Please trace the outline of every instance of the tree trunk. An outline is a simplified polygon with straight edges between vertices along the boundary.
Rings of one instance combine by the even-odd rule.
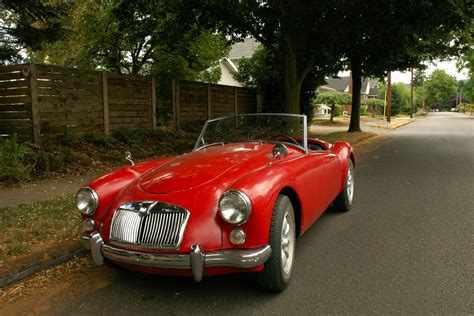
[[[331,104],[331,110],[330,121],[332,124],[334,115],[335,109],[335,104]]]
[[[350,123],[348,132],[356,132],[361,131],[360,124],[360,103],[361,87],[362,83],[361,79],[362,75],[361,63],[359,61],[351,59],[352,83],[352,107],[351,112]]]
[[[297,63],[296,46],[293,38],[292,40],[288,34],[283,40],[282,44],[283,46],[284,73],[285,93],[285,109],[287,113],[300,114],[300,95],[303,82],[305,74],[298,71]]]

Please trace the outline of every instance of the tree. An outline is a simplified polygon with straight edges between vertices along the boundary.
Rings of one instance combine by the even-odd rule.
[[[50,45],[39,53],[34,54],[34,60],[68,66],[75,66],[83,68],[100,68],[122,73],[139,74],[159,74],[162,78],[195,79],[216,83],[220,77],[219,60],[228,54],[230,48],[226,39],[221,35],[213,33],[195,24],[182,23],[181,19],[187,18],[192,21],[192,12],[186,14],[174,11],[174,1],[136,1],[114,0],[110,1],[80,0],[74,3],[63,22],[69,30],[65,39]]]
[[[336,74],[341,66],[340,57],[333,48],[335,40],[332,31],[335,21],[327,19],[330,11],[334,10],[334,5],[332,1],[320,1],[317,6],[311,1],[292,0],[288,1],[262,1],[244,0],[240,1],[228,0],[202,0],[193,2],[196,8],[203,13],[199,21],[237,40],[251,35],[259,41],[282,62],[273,66],[280,67],[282,75],[279,79],[284,87],[285,105],[285,111],[292,113],[300,113],[301,90],[306,79],[309,75],[309,82],[320,82],[329,74]]]
[[[371,98],[369,99],[368,99],[361,101],[361,105],[363,106],[372,108],[372,116],[374,116],[377,111],[377,109],[382,111],[380,114],[384,114],[383,113],[383,109],[385,105],[385,101],[384,99],[376,98]]]
[[[430,75],[425,83],[425,87],[426,99],[427,103],[432,107],[440,108],[439,107],[445,108],[448,107],[452,99],[456,94],[457,90],[457,86],[456,81],[453,77],[449,76],[445,71],[437,69]]]
[[[276,64],[280,64],[279,55],[274,54],[274,51],[268,49],[261,45],[250,58],[243,58],[239,61],[237,74],[235,72],[235,78],[240,81],[245,83],[247,87],[258,89],[264,95],[263,110],[265,112],[284,112],[284,87],[281,81],[282,73],[281,68],[275,66]]]
[[[344,105],[349,104],[352,102],[350,94],[341,92],[327,92],[319,94],[313,102],[313,104],[326,104],[331,106],[331,112],[330,121],[333,122],[333,118],[336,111],[335,110],[336,104],[339,105]]]
[[[55,3],[39,1],[17,0],[2,0],[0,3],[0,64],[13,63],[17,63],[23,61],[23,57],[22,50],[28,47],[33,50],[40,49],[43,44],[53,42],[61,38],[63,30],[60,19],[60,14],[67,8],[67,3]]]
[[[471,38],[468,28],[472,21],[474,7],[471,0],[447,1],[438,0],[413,2],[408,5],[402,1],[391,0],[382,2],[359,1],[341,1],[334,13],[333,19],[339,20],[340,24],[334,35],[339,40],[340,48],[347,59],[347,67],[352,70],[353,86],[352,110],[349,131],[360,131],[360,116],[359,112],[361,77],[366,76],[384,77],[387,71],[402,70],[418,67],[422,61],[457,54],[468,45]]]

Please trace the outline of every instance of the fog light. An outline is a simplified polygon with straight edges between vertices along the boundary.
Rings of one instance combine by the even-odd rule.
[[[91,219],[87,219],[83,221],[83,226],[84,230],[89,232],[94,230],[94,226],[95,224],[94,220]]]
[[[245,242],[246,238],[246,235],[244,231],[240,228],[237,228],[232,230],[229,237],[232,244],[237,245],[241,245]]]

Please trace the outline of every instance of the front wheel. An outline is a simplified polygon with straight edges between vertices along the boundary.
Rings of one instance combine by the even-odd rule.
[[[336,198],[333,203],[336,210],[344,212],[351,210],[354,191],[354,169],[353,164],[351,160],[349,160],[347,171],[345,184],[343,189]]]
[[[257,274],[258,283],[264,289],[273,292],[282,292],[288,285],[290,281],[294,265],[296,232],[294,212],[292,204],[289,198],[285,195],[279,195],[275,205],[270,225],[269,244],[272,250],[272,254],[265,264],[264,269]]]

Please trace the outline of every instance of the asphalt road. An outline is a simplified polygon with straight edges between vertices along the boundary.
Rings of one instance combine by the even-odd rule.
[[[199,285],[187,278],[149,276],[126,272],[115,272],[107,283],[99,288],[91,288],[86,284],[77,284],[76,295],[65,302],[58,298],[49,313],[61,315],[70,314],[111,314],[115,315],[156,314],[160,315],[203,314],[255,315],[270,314],[384,314],[391,313],[414,314],[474,314],[474,118],[454,113],[434,113],[425,119],[420,119],[391,133],[356,157],[356,182],[354,208],[350,212],[341,214],[329,209],[297,243],[296,266],[291,286],[283,293],[278,295],[261,292],[253,284],[251,277],[245,274],[205,278]]]

